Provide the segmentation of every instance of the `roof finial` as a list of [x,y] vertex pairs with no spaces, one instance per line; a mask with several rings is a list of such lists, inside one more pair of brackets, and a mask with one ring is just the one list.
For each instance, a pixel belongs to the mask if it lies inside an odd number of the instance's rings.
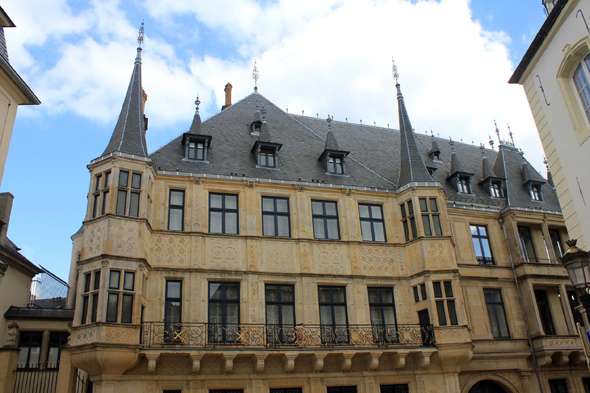
[[331,123],[333,119],[333,116],[331,116],[328,114],[326,121],[327,121],[329,130],[333,129],[332,128],[332,124]]
[[509,132],[509,136],[511,140],[512,144],[512,147],[514,147],[514,144],[513,133],[512,133],[508,122],[507,121],[507,125]]
[[261,112],[263,120],[263,122],[266,121],[266,109],[264,105],[263,104]]
[[141,48],[144,40],[144,22],[142,19],[141,27],[139,30],[137,41],[138,41],[138,47]]
[[452,153],[454,153],[454,144],[455,142],[453,141],[451,136],[449,136],[449,144],[451,147]]
[[492,138],[491,137],[490,135],[489,137],[489,143],[492,149],[494,149],[494,142]]
[[398,83],[399,75],[396,64],[392,56],[392,68],[393,76],[396,82],[397,85]]
[[543,162],[548,170],[549,170],[549,167],[548,162],[546,158],[547,157],[544,157]]
[[434,141],[434,136],[432,128],[430,128],[431,133],[431,137]]
[[494,121],[495,129],[498,139],[500,142],[501,143],[500,135],[500,131],[499,131],[495,118]]
[[257,86],[257,82],[259,78],[259,72],[257,68],[257,63],[255,59],[254,64],[254,66],[252,74],[252,78],[254,79],[255,83],[254,91],[257,92],[258,88]]
[[196,113],[199,113],[199,106],[201,102],[200,102],[198,94],[197,97],[194,103],[195,103],[196,107]]

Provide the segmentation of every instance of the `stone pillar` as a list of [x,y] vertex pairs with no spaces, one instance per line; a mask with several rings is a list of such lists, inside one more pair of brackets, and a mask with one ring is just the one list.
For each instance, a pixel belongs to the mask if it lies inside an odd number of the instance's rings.
[[14,370],[16,369],[19,351],[19,349],[14,347],[0,347],[0,393],[12,393],[13,389],[15,375]]
[[76,368],[72,365],[71,360],[70,354],[66,348],[62,348],[60,356],[59,371],[58,375],[57,382],[56,392],[73,392],[75,388],[76,384]]

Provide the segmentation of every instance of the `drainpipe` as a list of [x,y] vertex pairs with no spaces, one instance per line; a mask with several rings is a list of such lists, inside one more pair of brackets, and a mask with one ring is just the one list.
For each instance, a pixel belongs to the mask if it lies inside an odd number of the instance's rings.
[[540,392],[544,393],[543,388],[535,353],[533,348],[527,320],[525,313],[521,294],[519,286],[511,252],[505,228],[503,224],[504,219],[500,217],[498,221],[503,231],[504,236],[509,255],[509,259],[511,264],[515,284],[518,295],[521,310],[525,325],[525,328],[534,366],[538,381],[539,385]]

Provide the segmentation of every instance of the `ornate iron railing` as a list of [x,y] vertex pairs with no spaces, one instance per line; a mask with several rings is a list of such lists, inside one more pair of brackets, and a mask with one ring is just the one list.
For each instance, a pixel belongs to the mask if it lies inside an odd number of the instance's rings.
[[141,343],[144,347],[168,347],[172,346],[192,348],[209,348],[221,346],[235,346],[251,348],[324,348],[350,346],[357,347],[434,346],[434,334],[432,325],[423,326],[415,325],[305,325],[286,326],[259,324],[229,324],[189,323],[171,324],[163,322],[144,322],[142,326]]

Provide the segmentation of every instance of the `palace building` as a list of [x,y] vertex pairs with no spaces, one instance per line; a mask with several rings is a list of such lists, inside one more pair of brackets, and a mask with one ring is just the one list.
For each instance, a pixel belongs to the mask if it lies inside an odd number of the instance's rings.
[[73,238],[69,304],[76,308],[66,353],[72,364],[90,375],[95,392],[193,393],[224,392],[320,393],[533,392],[552,392],[582,392],[590,387],[590,378],[575,323],[586,323],[560,258],[566,248],[567,233],[553,184],[538,173],[508,139],[493,149],[414,134],[399,83],[397,87],[399,130],[289,114],[257,91],[232,104],[230,83],[226,87],[226,103],[220,112],[203,122],[198,111],[177,138],[150,154],[146,142],[146,95],[142,88],[140,47],[119,119],[106,149],[88,165],[91,176],[85,221]]

